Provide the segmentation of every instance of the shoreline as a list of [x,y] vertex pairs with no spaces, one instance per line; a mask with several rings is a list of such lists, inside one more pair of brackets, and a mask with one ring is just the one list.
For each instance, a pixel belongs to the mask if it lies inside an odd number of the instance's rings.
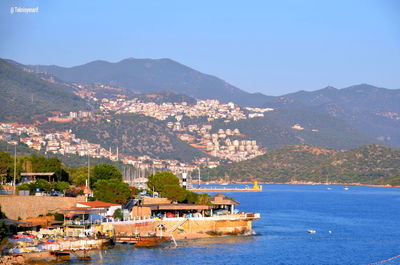
[[329,186],[327,185],[344,186],[357,186],[376,187],[400,187],[400,186],[392,186],[388,184],[371,184],[353,183],[329,183],[311,182],[296,182],[278,183],[270,183],[266,182],[261,184],[270,184],[289,185],[322,185]]
[[[36,264],[59,264],[64,261],[65,262],[70,259],[63,260],[58,258],[49,251],[44,251],[42,252],[23,253],[17,254],[13,254],[5,255],[0,257],[0,264],[10,265],[17,264],[21,265]],[[232,233],[220,233],[215,234],[203,233],[193,233],[184,233],[174,236],[177,243],[181,242],[198,240],[207,239],[218,239],[231,237],[232,238],[238,238],[252,236],[256,233],[247,234],[245,233],[240,233],[236,234]],[[122,243],[118,243],[113,245],[104,246],[98,249],[91,251],[100,251],[103,249],[112,249],[118,245],[127,245]],[[163,248],[163,246],[155,246],[159,247]],[[133,244],[132,247],[136,247]],[[73,258],[77,258],[74,255]],[[172,244],[172,240],[170,243]]]
[[[307,182],[295,181],[293,182],[258,182],[259,185],[269,185],[267,184],[274,185],[333,185],[352,186],[356,186],[377,187],[385,187],[400,188],[400,185],[397,186],[393,186],[389,184],[373,184],[353,183],[333,183],[313,182]],[[228,185],[232,185],[243,184],[252,185],[255,183],[251,182],[230,182],[232,183],[228,183]],[[209,184],[217,185],[221,185],[221,182],[214,182],[210,181]],[[206,184],[201,184],[204,185]]]

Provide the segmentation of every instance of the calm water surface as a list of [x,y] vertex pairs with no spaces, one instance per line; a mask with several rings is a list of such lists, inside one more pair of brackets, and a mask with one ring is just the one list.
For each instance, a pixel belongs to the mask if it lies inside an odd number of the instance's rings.
[[[177,248],[136,249],[132,246],[122,245],[96,253],[91,262],[73,261],[68,264],[367,264],[395,256],[400,254],[400,188],[383,188],[350,186],[350,190],[344,191],[342,186],[310,185],[264,185],[264,191],[260,193],[225,193],[240,201],[240,210],[250,212],[260,212],[262,219],[253,223],[256,236],[248,237],[230,237],[196,240],[180,241]],[[399,258],[383,264],[400,264]],[[317,234],[307,234],[308,229],[315,229]],[[327,187],[333,188],[328,191]]]

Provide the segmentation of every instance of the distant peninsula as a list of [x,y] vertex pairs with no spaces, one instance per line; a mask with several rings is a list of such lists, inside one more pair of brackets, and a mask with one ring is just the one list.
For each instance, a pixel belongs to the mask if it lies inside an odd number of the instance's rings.
[[379,145],[367,145],[346,151],[341,151],[313,146],[303,145],[294,145],[277,149],[252,159],[235,163],[231,163],[225,164],[213,169],[206,169],[202,172],[202,176],[212,181],[229,179],[230,182],[248,182],[257,180],[261,182],[276,183],[321,183],[379,185],[385,185],[400,186],[400,150]]

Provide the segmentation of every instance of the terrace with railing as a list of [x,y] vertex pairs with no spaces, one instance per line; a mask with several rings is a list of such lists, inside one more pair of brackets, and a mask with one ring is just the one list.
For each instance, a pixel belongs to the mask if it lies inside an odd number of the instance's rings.
[[116,220],[110,221],[107,223],[114,224],[122,223],[127,224],[132,224],[146,222],[161,221],[159,220],[168,221],[177,221],[184,220],[186,219],[195,221],[204,220],[256,220],[260,219],[260,213],[239,213],[237,214],[214,215],[213,216],[207,217],[202,216],[198,216],[186,217],[188,216],[180,217],[167,217],[145,216],[140,216],[128,219],[129,220]]

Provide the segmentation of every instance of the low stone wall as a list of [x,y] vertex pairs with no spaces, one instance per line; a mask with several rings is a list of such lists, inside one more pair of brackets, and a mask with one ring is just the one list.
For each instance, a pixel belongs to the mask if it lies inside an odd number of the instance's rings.
[[72,207],[76,205],[76,202],[84,201],[84,197],[63,197],[41,196],[27,196],[5,195],[0,195],[0,205],[2,210],[8,218],[16,220],[20,217],[20,218],[25,219],[31,217],[36,217],[42,214],[43,216],[49,212],[55,212],[61,209],[67,209]]
[[[155,233],[158,223],[153,221],[145,221],[141,222],[140,222],[132,224],[122,224],[124,223],[117,224],[119,223],[115,224],[112,225],[115,235],[132,235],[138,233],[142,236],[148,236],[150,232],[151,233]],[[105,230],[110,229],[109,227]]]
[[43,228],[47,228],[54,220],[55,222],[55,217],[53,216],[44,216],[42,217],[35,217],[23,219],[21,221],[25,222],[29,222],[33,225],[36,226],[40,226]]
[[[177,228],[173,233],[176,238],[190,238],[197,234],[207,234],[211,235],[226,234],[243,234],[252,231],[252,221],[248,220],[202,220],[190,219]],[[182,221],[170,221],[167,219],[165,219],[160,222],[167,227],[167,232],[171,228],[176,225]]]

